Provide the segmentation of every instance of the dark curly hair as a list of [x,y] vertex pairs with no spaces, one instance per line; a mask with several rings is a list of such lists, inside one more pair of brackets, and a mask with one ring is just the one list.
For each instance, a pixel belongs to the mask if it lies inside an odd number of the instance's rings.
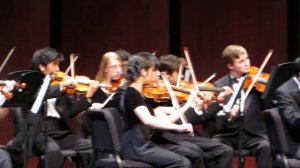
[[55,49],[48,47],[44,47],[46,48],[42,48],[35,51],[33,55],[32,60],[31,69],[39,71],[39,65],[42,65],[47,66],[47,64],[55,60],[59,60],[57,61],[61,62],[65,59],[64,58],[63,54],[62,54]]
[[127,67],[127,69],[124,76],[128,81],[130,83],[134,82],[136,80],[140,77],[140,73],[142,69],[148,70],[152,67],[156,68],[154,69],[159,69],[159,61],[156,56],[148,52],[141,52],[136,54],[135,54],[130,57]]
[[160,70],[161,72],[165,72],[170,75],[172,75],[173,72],[178,72],[179,70],[179,68],[181,64],[185,65],[186,63],[185,59],[184,58],[180,58],[174,55],[170,54],[164,54],[166,55],[161,55],[160,58]]

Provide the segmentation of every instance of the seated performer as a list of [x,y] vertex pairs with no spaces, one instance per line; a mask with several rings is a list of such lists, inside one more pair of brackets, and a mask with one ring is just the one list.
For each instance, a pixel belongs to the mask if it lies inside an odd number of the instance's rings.
[[[118,93],[109,105],[112,106],[117,107],[123,115],[127,124],[127,128],[122,138],[122,155],[124,159],[128,159],[145,162],[152,165],[154,167],[191,167],[190,161],[186,158],[176,153],[160,147],[151,142],[150,139],[151,135],[150,128],[168,130],[185,133],[189,133],[193,132],[192,124],[184,124],[178,125],[174,123],[178,118],[178,113],[171,114],[163,119],[154,116],[154,112],[152,108],[146,104],[143,94],[143,86],[144,84],[158,81],[160,73],[158,69],[159,62],[155,56],[150,53],[145,52],[143,53],[139,53],[131,56],[128,63],[126,72],[125,72],[124,76],[127,82]],[[194,96],[190,98],[192,100]]]
[[[192,136],[185,134],[181,134],[169,132],[165,132],[156,134],[152,138],[157,140],[154,141],[159,145],[189,158],[189,152],[195,150],[192,145],[196,145],[202,152],[203,157],[205,162],[214,161],[210,165],[215,168],[220,167],[232,167],[232,160],[233,152],[232,148],[224,144],[216,142],[204,137],[196,136]],[[178,77],[180,64],[184,64],[184,60],[174,55],[169,54],[160,56],[160,69],[161,73],[165,75],[168,79],[172,85],[176,85]],[[198,104],[193,108],[190,107],[185,115],[188,122],[192,121],[194,123],[200,123],[206,118],[207,118],[204,106],[205,100],[198,99]],[[227,87],[225,89],[226,93],[219,94],[219,98],[228,96],[232,90]],[[217,111],[221,108],[218,103],[214,103],[214,105],[209,105],[209,109],[216,109],[213,111]],[[172,106],[170,101],[164,104],[164,106]],[[190,150],[181,150],[185,147]],[[212,97],[209,95],[208,99]],[[201,112],[201,114],[198,113]],[[203,168],[203,162],[202,165]]]
[[[0,168],[11,168],[12,166],[11,161],[9,155],[5,150],[0,148]],[[9,111],[9,109],[5,108],[1,108],[0,106],[0,120],[1,120],[6,116]]]
[[[11,168],[12,166],[11,161],[9,155],[5,150],[0,148],[0,168]],[[8,108],[4,108],[0,107],[0,120],[4,119],[8,114],[9,113],[9,109]],[[5,101],[5,96],[1,94],[0,95],[0,101],[3,102]],[[8,89],[5,88],[5,90],[12,90],[8,88]],[[4,89],[3,87],[2,89]]]
[[[34,154],[40,156],[45,155],[45,163],[47,167],[56,167],[58,168],[62,166],[63,160],[60,150],[64,150],[68,149],[78,151],[78,152],[92,149],[90,140],[81,138],[73,133],[71,125],[71,119],[84,110],[90,107],[91,103],[90,99],[98,88],[98,81],[92,81],[85,95],[76,96],[67,94],[64,90],[67,87],[76,85],[76,81],[74,79],[66,77],[65,80],[58,84],[50,85],[47,93],[46,94],[46,103],[41,106],[39,114],[34,114],[24,110],[24,114],[28,121],[28,125],[31,126],[28,131],[30,133],[28,141],[29,145],[29,149],[31,149]],[[55,49],[46,47],[35,51],[32,58],[32,70],[40,71],[46,75],[48,75],[59,71],[59,63],[63,60],[64,56]],[[15,168],[16,167],[22,167],[22,161],[20,158],[24,141],[24,132],[21,132],[7,144],[7,149],[11,156]],[[45,144],[44,131],[46,131],[47,141],[47,147]],[[47,121],[47,127],[43,127],[46,119]],[[43,129],[47,128],[47,130]]]
[[288,152],[287,156],[290,158],[294,158],[300,160],[300,138],[299,134],[300,124],[300,91],[299,93],[300,85],[300,57],[298,57],[294,62],[294,64],[296,68],[296,72],[294,76],[290,79],[287,81],[276,90],[275,94],[278,101],[278,108],[285,125],[285,130],[287,138],[288,144]]
[[[122,81],[123,75],[123,68],[122,61],[121,57],[114,52],[108,52],[103,55],[101,60],[100,63],[99,69],[95,78],[95,80],[99,81],[100,84],[104,84],[108,87],[103,87],[99,88],[95,94],[92,99],[94,103],[101,103],[99,106],[101,107],[108,97],[108,96],[114,92],[114,91]],[[116,86],[113,85],[118,85]],[[94,104],[92,105],[95,106]]]
[[[97,110],[103,108],[111,95],[117,88],[121,81],[123,77],[123,70],[122,61],[119,55],[118,55],[114,52],[106,52],[102,57],[100,62],[99,69],[95,78],[100,84],[104,84],[102,85],[108,87],[99,87],[94,95],[91,99],[92,99],[92,106],[88,109],[91,110]],[[79,124],[80,128],[80,132],[81,136],[85,138],[89,138],[90,136],[90,130],[88,126],[86,112],[82,113],[78,119]]]
[[[239,104],[239,115],[229,113],[224,116],[218,116],[209,123],[209,130],[214,139],[218,141],[226,144],[231,146],[235,149],[245,149],[250,150],[253,155],[256,156],[257,168],[268,168],[272,167],[271,147],[269,141],[267,137],[265,123],[263,117],[263,104],[261,98],[261,93],[254,89],[253,88],[247,97],[244,102],[240,101],[242,96],[246,92],[242,89],[240,96],[236,103]],[[214,82],[215,87],[231,86],[235,88],[237,80],[238,80],[245,74],[249,73],[250,67],[250,61],[249,57],[245,48],[239,45],[229,45],[223,50],[222,56],[228,69],[229,69],[229,73],[220,79]]]

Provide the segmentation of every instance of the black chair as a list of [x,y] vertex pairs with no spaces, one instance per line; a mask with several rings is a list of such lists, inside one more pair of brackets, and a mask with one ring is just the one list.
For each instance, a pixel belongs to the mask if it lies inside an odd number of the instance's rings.
[[98,153],[110,154],[114,157],[99,158],[95,163],[95,167],[100,168],[108,167],[125,168],[147,168],[152,167],[146,163],[130,160],[122,160],[120,155],[121,151],[121,138],[124,126],[124,124],[122,116],[116,108],[105,108],[99,111],[92,111],[88,112],[88,119],[91,132],[92,143],[95,154],[96,157]]
[[[77,167],[79,167],[81,164],[83,168],[84,167],[88,164],[84,162],[77,151],[73,150],[61,150],[61,153],[62,155],[68,162],[69,167],[72,168],[76,166]],[[15,136],[19,133],[20,133],[24,126],[24,120],[23,113],[24,113],[21,107],[17,107],[15,108],[11,108],[11,110],[14,114],[13,119],[13,131]],[[42,162],[41,165],[43,165],[44,157],[44,155],[40,156],[39,156]],[[38,156],[34,154],[33,155],[29,157],[33,157]],[[92,152],[90,151],[85,151],[88,152]],[[42,167],[44,166],[39,166]]]
[[294,159],[289,159],[287,158],[288,148],[287,137],[286,139],[284,124],[278,110],[278,108],[272,108],[264,111],[264,117],[266,122],[268,135],[274,154],[275,154],[274,167],[279,168],[299,168],[300,166],[300,160]]

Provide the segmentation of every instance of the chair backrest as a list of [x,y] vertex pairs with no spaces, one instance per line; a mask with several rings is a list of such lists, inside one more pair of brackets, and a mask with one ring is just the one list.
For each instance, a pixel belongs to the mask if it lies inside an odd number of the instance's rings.
[[266,123],[267,129],[268,134],[271,145],[275,152],[280,153],[286,154],[288,151],[288,146],[287,139],[285,133],[285,129],[284,124],[278,110],[278,108],[272,108],[264,111],[264,115]]
[[91,134],[92,142],[94,150],[95,150],[108,153],[115,153],[115,152],[119,153],[121,149],[121,145],[120,141],[121,135],[122,137],[123,121],[122,116],[116,108],[105,108],[98,111],[92,111],[88,112],[88,117],[89,125],[91,130]]

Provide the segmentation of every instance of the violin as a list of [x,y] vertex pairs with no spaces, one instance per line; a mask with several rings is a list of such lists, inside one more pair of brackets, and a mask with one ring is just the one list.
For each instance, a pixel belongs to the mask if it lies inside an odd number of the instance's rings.
[[[222,88],[215,87],[212,83],[208,82],[197,82],[198,87],[201,92],[208,92],[215,95],[216,94],[224,91],[224,89]],[[180,83],[180,87],[187,89],[192,89],[192,90],[194,89],[194,85],[190,82],[183,80]]]
[[[255,89],[260,92],[264,92],[266,88],[266,86],[270,76],[270,74],[266,73],[261,73],[254,85]],[[259,69],[255,66],[251,66],[249,71],[248,76],[245,80],[243,88],[246,89],[249,87],[252,82],[253,79],[256,75],[257,74]]]
[[[70,85],[63,88],[64,91],[68,94],[72,94],[77,93],[81,94],[86,92],[88,90],[89,86],[90,82],[91,84],[91,80],[89,77],[85,76],[78,76],[78,75],[74,77],[75,82],[76,80],[76,85]],[[64,73],[65,72],[57,71],[52,78],[50,85],[53,85],[58,84],[65,81],[69,78],[72,78]],[[103,84],[98,84],[99,87],[109,87]]]
[[[66,93],[71,94],[77,93],[81,94],[86,92],[88,90],[89,86],[90,82],[91,84],[91,80],[89,77],[85,76],[78,76],[78,75],[74,77],[76,82],[76,85],[71,85],[64,88],[63,89]],[[64,81],[68,78],[70,78],[70,76],[67,76],[64,72],[58,71],[58,73],[57,71],[52,79],[51,84],[52,85],[59,84],[59,83]],[[115,89],[116,90],[115,86],[109,86],[102,84],[98,84],[99,87],[104,87],[108,89],[108,90],[112,89],[111,90]]]
[[[148,98],[152,99],[156,102],[165,102],[169,101],[171,97],[170,96],[167,89],[164,84],[162,80],[161,80],[156,83],[149,83],[144,85],[143,88],[143,95]],[[181,98],[176,96],[179,101],[181,101],[185,100],[185,97],[182,97],[182,100]],[[177,93],[176,91],[175,95]]]
[[[167,89],[162,80],[161,80],[156,83],[153,83],[144,85],[143,89],[143,93],[145,97],[152,99],[157,102],[164,102],[169,101],[171,97],[170,96]],[[181,80],[181,84],[179,87],[172,85],[171,86],[174,91],[174,93],[176,97],[180,103],[185,102],[188,100],[191,90],[194,90],[193,86],[190,82],[182,81]],[[208,83],[200,83],[199,88],[202,91],[197,95],[201,98],[199,99],[203,98],[203,94],[206,90],[210,93],[222,92],[224,88],[217,88],[213,86],[213,84],[206,82]]]
[[[208,105],[212,103],[213,101],[217,101],[221,103],[223,103],[224,99],[222,97],[224,96],[218,96],[220,92],[225,92],[225,89],[217,87],[215,87],[212,83],[208,82],[197,82],[198,90],[199,88],[199,93],[197,94],[200,99],[205,100],[206,104]],[[175,90],[179,90],[180,87],[181,88],[185,90],[195,90],[194,84],[190,82],[188,82],[184,80],[185,81],[181,81],[180,84],[179,88],[174,88],[176,87],[174,86],[171,87]],[[210,97],[206,97],[210,95],[212,96]],[[180,91],[184,92],[183,90]]]

